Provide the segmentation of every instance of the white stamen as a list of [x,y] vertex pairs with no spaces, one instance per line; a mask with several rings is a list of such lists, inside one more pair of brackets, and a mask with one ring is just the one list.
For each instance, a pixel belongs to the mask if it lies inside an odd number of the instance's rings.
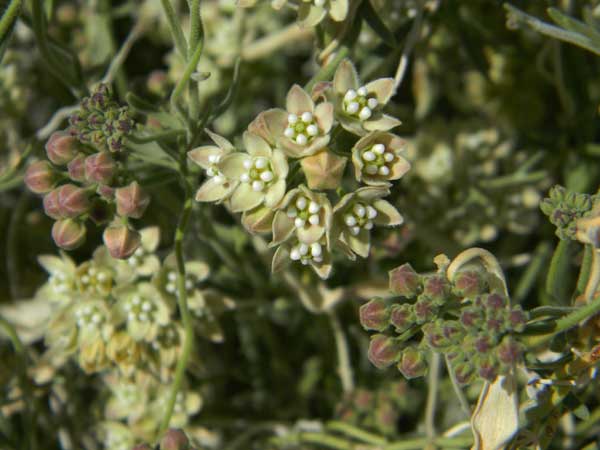
[[88,275],[83,275],[81,278],[82,283],[85,284],[89,283],[90,279]]
[[290,129],[289,127],[284,130],[284,136],[291,139],[292,138],[294,137],[295,132],[291,127]]
[[375,98],[369,98],[367,102],[367,106],[371,109],[375,109],[378,105],[378,100]]
[[317,257],[321,255],[322,253],[322,248],[320,244],[315,242],[311,246],[311,253],[313,257]]
[[394,159],[394,154],[390,152],[385,152],[383,156],[385,161],[388,162],[388,163],[393,161]]
[[364,224],[364,228],[367,230],[371,230],[373,227],[373,222],[369,221]]
[[132,299],[132,303],[135,305],[139,305],[141,303],[141,299],[138,295],[134,295]]
[[106,280],[107,278],[107,274],[103,272],[99,272],[101,273],[98,273],[97,277],[96,277],[98,281],[102,282]]
[[243,173],[240,177],[240,181],[244,183],[248,183],[250,181],[250,177],[248,173]]
[[263,157],[259,157],[255,160],[254,165],[257,169],[263,169],[267,167],[268,162],[267,158]]
[[370,118],[372,114],[371,110],[367,107],[363,107],[359,114],[359,118],[362,120],[366,120]]
[[309,213],[314,214],[316,214],[320,209],[320,208],[319,204],[313,201],[311,201],[308,208]]
[[188,280],[185,281],[185,286],[186,290],[191,290],[194,286],[194,285],[193,281],[188,279]]
[[208,156],[208,162],[212,164],[214,164],[218,162],[218,156],[216,154],[212,154]]
[[308,126],[307,126],[306,130],[309,136],[316,136],[318,133],[318,128],[316,125],[312,124]]
[[248,169],[252,168],[253,163],[251,159],[245,159],[243,162],[243,167],[246,169]]
[[134,252],[134,254],[135,256],[140,257],[144,256],[144,249],[141,247]]
[[372,151],[374,152],[381,155],[385,152],[385,147],[383,144],[379,143],[374,145],[373,144]]
[[366,213],[365,207],[360,204],[356,204],[353,209],[354,213],[359,217],[364,217]]
[[291,250],[290,254],[290,258],[293,260],[299,260],[301,256],[298,250],[298,249],[295,248]]
[[360,107],[358,103],[356,102],[350,102],[346,107],[346,111],[350,114],[354,114],[358,111]]
[[316,263],[321,263],[323,260],[322,256],[318,255],[320,256],[313,256],[313,261],[318,262]]
[[172,271],[168,273],[168,280],[171,281],[175,281],[177,277],[177,274],[173,271]]
[[377,210],[373,207],[369,205],[368,205],[366,209],[367,209],[367,218],[370,219],[374,219],[378,214]]
[[146,313],[142,312],[138,314],[138,320],[142,322],[148,320],[148,315]]
[[314,214],[309,217],[309,223],[313,225],[319,225],[320,219],[319,221],[319,216],[316,214]]
[[267,171],[262,172],[260,175],[261,180],[265,181],[263,182],[268,182],[272,180],[274,176],[272,172],[267,170]]
[[308,254],[308,252],[309,248],[307,244],[301,243],[298,248],[300,255],[304,256]]
[[301,116],[302,121],[306,123],[307,123],[311,122],[313,117],[311,112],[304,112]]
[[217,173],[213,167],[209,167],[206,171],[207,175],[210,177],[214,177]]
[[368,162],[373,161],[376,159],[376,155],[371,151],[365,151],[362,156],[363,160],[368,161]]
[[289,218],[293,218],[296,217],[297,213],[297,211],[295,207],[294,206],[290,206],[287,210],[287,215]]
[[252,187],[253,191],[257,192],[262,191],[264,187],[264,183],[262,181],[256,180],[252,182]]
[[304,227],[304,226],[306,222],[305,220],[299,217],[298,217],[294,220],[294,224],[296,228],[300,228]]
[[322,7],[325,3],[326,0],[314,0],[314,5],[318,7]]
[[307,136],[301,133],[297,135],[295,140],[297,144],[301,145],[305,145],[308,141]]
[[299,210],[303,210],[306,208],[307,204],[308,203],[306,198],[304,197],[299,197],[296,201],[296,206]]
[[379,171],[378,171],[380,175],[385,176],[389,175],[390,171],[388,167],[386,166],[381,166],[380,168],[379,166]]
[[351,228],[350,227],[351,234],[356,235],[358,235],[360,231],[360,230],[359,226],[355,226]]
[[298,120],[298,116],[295,114],[289,114],[288,117],[288,123],[291,124],[295,124]]
[[151,310],[152,308],[152,306],[150,302],[146,301],[145,300],[142,304],[141,308],[142,310],[147,312]]
[[222,175],[220,174],[213,177],[214,182],[218,184],[221,184],[225,182],[225,177]]
[[378,167],[375,165],[369,165],[367,166],[366,166],[365,170],[368,174],[372,175],[377,174],[378,170]]
[[368,93],[367,88],[363,86],[358,89],[357,88],[357,93],[359,96],[363,96],[363,97],[367,95]]
[[357,92],[351,89],[347,91],[343,99],[349,102],[350,102],[356,98],[357,96]]
[[345,223],[348,227],[352,227],[356,225],[357,221],[355,217],[353,215],[347,214],[344,219]]

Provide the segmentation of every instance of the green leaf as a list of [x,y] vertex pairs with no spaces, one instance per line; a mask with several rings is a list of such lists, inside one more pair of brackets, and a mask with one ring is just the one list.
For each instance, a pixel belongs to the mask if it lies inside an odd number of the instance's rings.
[[21,8],[21,0],[11,0],[8,4],[7,8],[3,12],[0,18],[0,61],[1,61],[6,50],[15,25],[16,21],[19,16]]
[[387,26],[376,12],[371,3],[372,2],[367,0],[362,2],[361,8],[362,16],[366,21],[370,27],[382,40],[385,43],[392,48],[397,48],[398,43],[394,34]]
[[581,34],[587,37],[594,42],[597,47],[600,47],[600,33],[593,27],[578,20],[566,15],[556,8],[548,8],[548,14],[556,24],[572,32]]
[[573,243],[568,240],[560,240],[554,251],[551,262],[546,281],[546,292],[561,304],[565,305],[569,303],[569,278],[571,251],[573,247]]

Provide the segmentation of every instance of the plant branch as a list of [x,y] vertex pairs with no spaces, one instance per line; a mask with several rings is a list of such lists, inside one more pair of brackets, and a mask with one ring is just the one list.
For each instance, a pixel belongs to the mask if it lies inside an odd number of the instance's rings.
[[354,379],[352,367],[349,354],[348,343],[341,324],[335,310],[329,310],[328,315],[329,321],[332,328],[335,340],[338,359],[338,373],[340,377],[344,393],[351,393],[354,389]]

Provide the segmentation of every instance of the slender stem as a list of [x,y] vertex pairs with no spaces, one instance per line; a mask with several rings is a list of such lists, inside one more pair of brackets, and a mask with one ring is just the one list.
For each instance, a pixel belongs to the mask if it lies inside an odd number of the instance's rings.
[[383,445],[387,444],[387,440],[385,438],[373,433],[368,432],[350,424],[345,422],[339,421],[331,421],[327,423],[327,429],[338,432],[362,441],[366,443],[377,445]]
[[182,94],[185,87],[190,79],[191,75],[195,71],[202,52],[203,46],[203,41],[201,40],[196,47],[194,52],[187,65],[182,78],[178,82],[171,96],[170,101],[172,106],[176,109],[178,109],[177,101]]
[[335,71],[342,60],[348,56],[350,49],[346,46],[342,46],[331,61],[320,69],[305,86],[306,91],[310,92],[314,86],[317,82],[331,79]]
[[[347,16],[339,29],[339,30],[334,38],[328,45],[319,55],[319,60],[324,61],[334,52],[335,52],[340,45],[342,43],[353,26],[358,8],[361,6],[362,0],[356,0],[350,4],[350,9]],[[359,20],[363,20],[360,17]]]
[[344,393],[351,393],[354,389],[354,377],[351,363],[349,353],[348,343],[339,319],[335,311],[333,310],[328,312],[328,316],[333,332],[335,340],[338,359],[338,373],[340,377]]
[[3,183],[10,179],[19,171],[23,168],[27,159],[33,150],[33,145],[29,144],[21,156],[16,164],[4,172],[0,174],[0,183]]
[[63,107],[57,110],[50,119],[46,125],[45,125],[36,132],[36,138],[40,140],[44,140],[48,138],[61,124],[67,118],[73,113],[79,109],[79,104]]
[[170,0],[161,0],[162,7],[166,15],[169,26],[174,39],[176,48],[182,57],[184,61],[187,61],[188,52],[188,48],[186,40],[182,29],[177,18],[174,10],[171,4]]
[[588,303],[592,301],[600,283],[600,250],[594,249],[592,253],[592,258],[590,270],[586,286],[584,292],[584,298]]
[[12,0],[9,4],[4,13],[0,19],[0,40],[4,39],[5,36],[17,18],[20,12],[21,4],[21,0]]
[[399,62],[394,79],[394,91],[397,92],[404,78],[411,53],[420,35],[424,7],[423,6],[423,2],[418,2],[417,15],[413,23],[409,36],[408,36],[402,53]]
[[137,22],[130,32],[117,53],[111,62],[101,82],[106,84],[110,84],[125,61],[136,41],[141,37],[145,30],[144,24],[141,22]]
[[425,414],[425,430],[427,438],[432,442],[436,434],[435,427],[435,416],[439,383],[441,357],[440,353],[432,352],[431,356],[431,360],[428,377],[428,391]]
[[471,416],[471,409],[468,401],[465,395],[456,378],[455,373],[447,355],[445,355],[445,361],[447,369],[453,388],[458,399],[461,407],[467,418]]
[[313,29],[306,27],[300,27],[295,23],[284,28],[279,31],[272,33],[249,44],[243,47],[241,52],[241,56],[244,61],[254,61],[270,55],[277,49],[289,44],[293,43],[297,45],[300,41],[304,41],[310,39],[314,34]]
[[[190,46],[189,44],[187,59],[188,61],[193,58],[198,45],[203,37],[204,32],[201,17],[200,0],[189,0],[190,20]],[[199,116],[200,106],[199,94],[197,87],[193,82],[189,86],[190,108],[190,116],[195,123]],[[193,69],[196,70],[197,62]]]
[[585,245],[583,258],[578,278],[577,285],[577,296],[583,293],[589,279],[592,257],[594,250],[593,246],[589,245]]

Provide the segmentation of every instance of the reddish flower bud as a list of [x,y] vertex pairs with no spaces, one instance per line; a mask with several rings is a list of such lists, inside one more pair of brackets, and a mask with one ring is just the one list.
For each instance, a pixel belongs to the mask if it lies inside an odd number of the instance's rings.
[[147,444],[138,444],[140,445],[136,445],[132,450],[152,450],[152,448]]
[[401,333],[407,330],[415,321],[415,315],[413,310],[413,306],[409,304],[404,304],[400,305],[394,305],[391,307],[390,320],[391,324],[394,326],[397,333]]
[[355,392],[354,400],[353,402],[356,409],[362,412],[370,410],[372,406],[374,400],[374,396],[369,390],[359,388]]
[[494,381],[498,374],[498,368],[496,363],[492,359],[488,359],[480,362],[478,372],[480,377],[488,381]]
[[63,217],[74,218],[88,211],[90,206],[88,194],[85,190],[73,184],[67,184],[62,186],[58,190],[58,201],[60,213]]
[[485,303],[487,307],[493,310],[499,310],[504,309],[506,305],[506,301],[502,295],[495,293],[491,293],[493,294],[488,295]]
[[527,317],[526,313],[522,310],[520,306],[516,306],[513,310],[512,309],[508,315],[509,328],[513,331],[518,332],[522,332],[524,329],[527,321]]
[[426,358],[423,352],[413,346],[406,348],[402,353],[400,362],[398,364],[398,370],[408,379],[410,379],[422,376],[426,374],[428,368]]
[[97,189],[97,193],[102,197],[107,200],[111,200],[110,201],[114,200],[115,196],[115,188],[105,185],[99,185]]
[[385,301],[381,298],[374,298],[367,303],[361,306],[359,310],[359,315],[361,324],[365,330],[384,331],[389,325],[390,311]]
[[381,334],[376,334],[371,337],[371,339],[368,351],[368,358],[377,368],[382,369],[391,365],[398,361],[401,355],[402,346],[395,338]]
[[420,297],[414,305],[414,310],[416,319],[418,323],[424,323],[431,320],[437,312],[437,308],[435,304],[431,300],[426,297]]
[[463,271],[460,271],[455,277],[453,281],[454,289],[453,288],[455,294],[461,297],[471,297],[483,293],[485,288],[485,282],[481,274],[476,271],[467,270]]
[[57,174],[50,164],[46,161],[36,161],[28,166],[24,179],[26,186],[27,184],[28,189],[35,193],[46,193],[52,190],[56,184],[58,180]]
[[58,193],[59,189],[55,189],[50,192],[44,196],[43,201],[44,210],[46,215],[56,220],[62,218],[59,205],[58,197]]
[[82,223],[72,219],[63,219],[56,222],[55,223],[52,228],[52,237],[57,246],[66,250],[72,250],[82,245],[85,240],[86,232],[86,227]]
[[448,295],[447,292],[448,283],[445,278],[435,275],[426,278],[424,284],[423,294],[430,298],[434,303],[438,304],[442,304],[446,299]]
[[103,240],[112,258],[123,259],[130,257],[140,245],[141,241],[141,235],[136,231],[131,229],[124,225],[117,225],[106,228],[103,234]]
[[509,338],[504,338],[502,342],[497,349],[497,355],[501,362],[508,365],[512,365],[517,363],[521,359],[522,353],[522,349],[521,345],[517,342]]
[[100,152],[87,157],[85,160],[85,176],[89,181],[104,184],[109,184],[115,173],[116,164],[109,152]]
[[150,201],[149,195],[142,190],[138,183],[134,181],[125,187],[116,189],[115,195],[117,206],[117,213],[122,216],[137,218],[141,218]]
[[161,441],[161,445],[160,446],[161,450],[187,450],[191,447],[188,439],[184,432],[180,429],[169,429],[166,433]]
[[472,365],[468,361],[464,361],[457,364],[454,368],[455,377],[457,381],[460,385],[464,385],[468,384],[472,382],[475,376],[475,371]]
[[462,312],[460,317],[460,321],[463,326],[468,329],[478,327],[482,320],[481,312],[475,308],[465,308]]
[[417,293],[421,283],[421,277],[408,263],[394,269],[389,272],[389,288],[394,293],[406,297],[414,297]]
[[78,154],[67,166],[69,176],[71,180],[80,182],[85,180],[85,154]]
[[475,339],[474,346],[476,351],[480,353],[486,353],[490,350],[491,346],[489,338],[486,336],[480,336]]
[[48,158],[51,162],[57,165],[64,165],[70,162],[77,154],[77,139],[69,133],[64,131],[55,131],[50,137],[46,143],[45,147]]

